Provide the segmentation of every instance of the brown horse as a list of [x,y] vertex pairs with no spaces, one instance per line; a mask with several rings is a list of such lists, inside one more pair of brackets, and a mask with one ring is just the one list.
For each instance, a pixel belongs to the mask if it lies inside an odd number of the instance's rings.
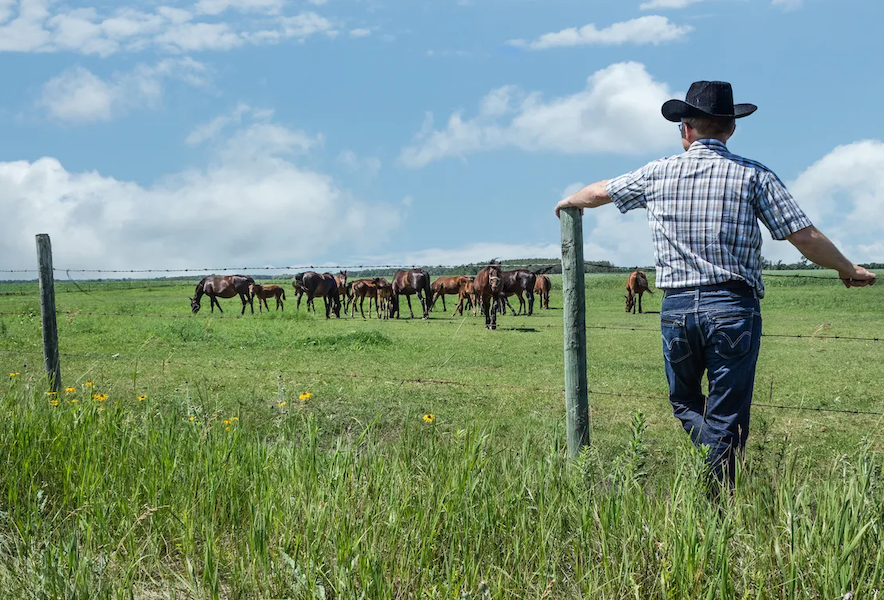
[[373,280],[366,279],[354,280],[349,286],[350,290],[349,298],[351,303],[350,306],[351,318],[355,316],[357,299],[359,302],[359,308],[362,318],[365,319],[363,308],[365,299],[369,298],[369,318],[371,314],[372,299],[375,303],[375,309],[378,314],[378,318],[380,318],[377,299],[377,287]]
[[[329,273],[320,274],[313,271],[296,274],[292,283],[296,290],[303,287],[303,292],[307,297],[307,302],[308,310],[313,306],[315,311],[315,307],[313,301],[315,297],[321,297],[325,300],[326,318],[330,318],[332,310],[336,317],[340,318],[340,299],[338,293],[338,286],[334,277]],[[300,296],[298,302],[298,309],[300,304]]]
[[432,298],[430,311],[434,307],[437,301],[441,298],[443,303],[443,311],[447,312],[447,308],[445,302],[445,295],[459,295],[461,285],[466,276],[443,276],[438,278],[431,284]]
[[549,303],[551,287],[551,282],[549,277],[545,275],[537,275],[534,291],[539,299],[539,306],[544,309],[549,310]]
[[474,294],[473,283],[475,277],[462,276],[458,290],[458,303],[452,316],[463,315],[464,305],[466,302],[467,306],[467,310],[473,310],[477,303],[474,299]]
[[384,278],[376,278],[371,281],[375,285],[376,291],[376,308],[378,311],[379,319],[382,314],[384,319],[388,319],[393,292],[392,291],[392,285]]
[[339,273],[334,277],[338,287],[339,302],[343,302],[346,304],[348,297],[348,287],[347,285],[348,271],[339,271]]
[[480,301],[486,322],[486,329],[496,329],[497,325],[496,321],[501,302],[501,297],[504,291],[502,273],[500,263],[492,260],[489,265],[478,272],[473,282],[473,287],[478,305]]
[[284,312],[284,306],[283,302],[286,298],[284,289],[277,285],[268,285],[264,286],[257,284],[253,284],[249,286],[252,296],[259,298],[259,312],[262,312],[262,305],[270,311],[266,300],[272,297],[276,299],[276,310],[282,309]]
[[626,312],[635,314],[636,302],[636,294],[638,297],[638,313],[642,313],[641,299],[644,292],[653,293],[650,289],[646,275],[642,270],[636,270],[629,275],[626,286],[627,293],[626,297]]
[[250,276],[242,275],[232,275],[223,277],[213,276],[207,276],[196,285],[194,297],[190,298],[192,311],[195,315],[201,308],[201,298],[204,294],[209,296],[212,313],[216,305],[223,314],[223,310],[217,298],[232,298],[237,295],[241,297],[243,315],[247,304],[250,305],[252,314],[254,313],[253,304],[253,298],[250,291],[250,286],[254,284],[254,280]]
[[430,284],[430,277],[424,269],[413,269],[411,270],[398,270],[394,276],[392,283],[392,298],[389,311],[390,318],[399,318],[399,299],[402,294],[406,296],[412,319],[414,316],[410,296],[416,294],[421,302],[423,310],[423,319],[428,319],[432,295]]

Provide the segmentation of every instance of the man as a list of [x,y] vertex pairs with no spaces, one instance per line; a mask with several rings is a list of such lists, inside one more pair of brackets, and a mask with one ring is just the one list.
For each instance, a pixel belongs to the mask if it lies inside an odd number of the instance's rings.
[[[776,240],[789,240],[806,258],[823,267],[836,270],[847,288],[875,284],[875,275],[849,261],[810,221],[775,174],[761,164],[732,154],[725,145],[735,130],[735,120],[750,115],[758,108],[751,104],[734,104],[730,83],[701,81],[692,84],[685,101],[669,100],[662,107],[663,117],[679,124],[685,153],[649,163],[637,170],[614,179],[593,183],[558,203],[555,213],[566,207],[595,208],[612,202],[622,212],[645,207],[653,236],[657,269],[656,286],[664,290],[661,320],[664,359],[673,411],[694,443],[709,446],[709,463],[716,478],[733,480],[735,457],[744,448],[748,434],[749,414],[761,334],[760,298],[765,294],[761,273],[761,236],[758,220],[762,221]],[[701,379],[708,370],[709,398],[701,393]]]

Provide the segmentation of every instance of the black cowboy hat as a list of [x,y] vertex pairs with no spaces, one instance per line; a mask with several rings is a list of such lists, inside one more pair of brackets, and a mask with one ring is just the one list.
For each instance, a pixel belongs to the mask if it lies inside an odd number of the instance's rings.
[[692,83],[684,101],[675,99],[665,102],[662,107],[662,114],[667,120],[680,123],[681,119],[699,117],[740,118],[748,116],[757,110],[757,106],[753,104],[734,104],[732,87],[730,83],[719,81],[699,81]]

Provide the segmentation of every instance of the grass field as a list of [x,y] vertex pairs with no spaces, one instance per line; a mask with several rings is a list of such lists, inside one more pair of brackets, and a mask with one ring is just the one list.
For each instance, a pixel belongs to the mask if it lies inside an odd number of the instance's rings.
[[[586,278],[592,449],[575,464],[564,458],[561,281],[554,279],[552,309],[529,317],[501,316],[499,331],[485,331],[481,318],[454,318],[437,308],[430,320],[323,319],[297,311],[291,298],[285,312],[239,316],[239,300],[222,301],[226,313],[189,315],[191,287],[138,283],[130,290],[57,293],[64,386],[74,390],[48,397],[43,386],[39,305],[34,286],[0,286],[0,300],[0,366],[17,375],[0,386],[7,424],[0,432],[3,461],[0,488],[0,587],[8,597],[574,598],[671,597],[836,598],[853,589],[861,599],[884,584],[881,416],[804,410],[809,408],[884,413],[884,342],[822,338],[810,336],[884,337],[884,287],[848,291],[835,282],[770,277],[762,307],[765,331],[756,385],[756,403],[793,408],[755,407],[749,451],[751,469],[733,497],[710,503],[699,483],[700,463],[668,409],[657,314],[629,315],[623,312],[623,275],[592,275]],[[644,299],[644,310],[659,311],[660,292]]]

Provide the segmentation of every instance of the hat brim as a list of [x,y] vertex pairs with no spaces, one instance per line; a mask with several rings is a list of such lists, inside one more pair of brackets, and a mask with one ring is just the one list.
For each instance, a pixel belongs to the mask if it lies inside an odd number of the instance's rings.
[[672,122],[679,122],[683,119],[688,118],[706,118],[710,117],[719,118],[742,118],[750,115],[756,111],[758,107],[754,104],[746,103],[734,105],[734,114],[716,114],[708,113],[683,101],[674,99],[666,102],[662,106],[661,111],[665,119]]

